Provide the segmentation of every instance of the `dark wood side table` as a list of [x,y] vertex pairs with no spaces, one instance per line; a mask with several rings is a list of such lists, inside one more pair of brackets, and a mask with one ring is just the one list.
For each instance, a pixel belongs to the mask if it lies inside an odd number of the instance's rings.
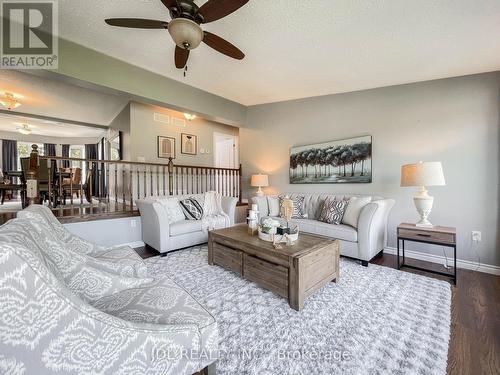
[[[456,252],[456,229],[452,227],[444,227],[440,226],[428,227],[418,227],[414,224],[402,223],[397,227],[397,268],[399,269],[405,267],[450,277],[452,278],[454,284],[455,286],[457,281]],[[448,247],[452,247],[454,251],[453,260],[454,260],[453,273],[448,273],[405,264],[405,241],[410,241]],[[400,240],[402,247],[402,263],[400,263]]]

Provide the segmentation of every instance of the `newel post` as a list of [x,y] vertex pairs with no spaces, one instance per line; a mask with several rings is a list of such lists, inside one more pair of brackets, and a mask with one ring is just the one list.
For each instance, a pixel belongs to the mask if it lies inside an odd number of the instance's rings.
[[38,173],[39,161],[38,146],[35,144],[33,144],[29,159],[29,164],[28,169],[26,173],[26,194],[28,201],[28,205],[35,204],[39,196],[38,187]]
[[239,168],[239,202],[241,205],[242,201],[242,166],[240,163]]
[[173,173],[174,169],[173,158],[170,157],[169,159],[168,166],[168,171],[169,179],[168,177],[169,185],[169,195],[172,196],[173,194]]

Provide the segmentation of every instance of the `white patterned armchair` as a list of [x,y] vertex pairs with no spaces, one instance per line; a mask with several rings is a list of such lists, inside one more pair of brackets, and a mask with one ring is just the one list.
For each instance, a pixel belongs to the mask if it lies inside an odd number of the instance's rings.
[[168,278],[156,280],[137,275],[137,261],[115,262],[79,252],[61,240],[63,233],[52,231],[49,222],[36,215],[38,208],[31,208],[29,215],[10,221],[0,228],[0,374],[191,374],[201,370],[217,359],[218,329],[214,318],[185,291]]

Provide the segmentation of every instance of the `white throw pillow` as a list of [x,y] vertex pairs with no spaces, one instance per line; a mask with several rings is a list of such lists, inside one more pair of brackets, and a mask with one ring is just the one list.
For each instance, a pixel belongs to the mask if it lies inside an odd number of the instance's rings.
[[269,216],[274,217],[278,217],[280,214],[280,210],[279,199],[278,197],[268,196],[267,196],[269,212]]
[[358,223],[358,219],[361,211],[364,206],[371,202],[372,197],[351,197],[348,204],[342,219],[342,223],[349,225],[355,228],[357,228]]
[[178,222],[185,220],[185,216],[179,203],[178,198],[164,198],[156,200],[163,206],[166,213],[168,219],[170,223]]

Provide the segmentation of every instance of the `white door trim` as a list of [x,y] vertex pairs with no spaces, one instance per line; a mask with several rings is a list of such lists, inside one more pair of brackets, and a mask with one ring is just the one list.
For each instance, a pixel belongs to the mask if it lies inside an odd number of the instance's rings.
[[217,143],[218,139],[223,138],[228,139],[232,138],[234,143],[233,151],[234,153],[234,167],[235,169],[239,168],[239,137],[235,135],[223,133],[215,132],[213,134],[213,162],[215,167],[218,167],[217,162]]

